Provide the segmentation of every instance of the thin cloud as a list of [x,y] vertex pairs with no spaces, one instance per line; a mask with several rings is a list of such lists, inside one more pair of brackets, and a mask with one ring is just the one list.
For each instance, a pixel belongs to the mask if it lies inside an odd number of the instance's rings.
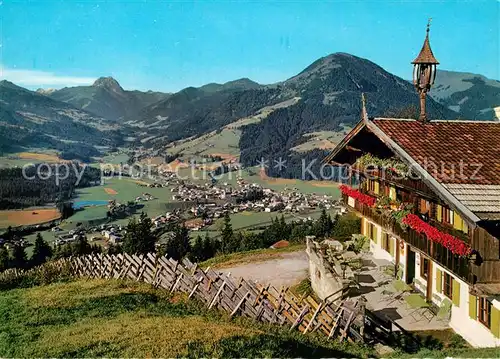
[[20,69],[13,69],[2,67],[0,64],[0,80],[7,80],[19,85],[28,86],[52,86],[57,87],[81,85],[87,85],[92,84],[96,78],[88,77],[66,76],[44,71]]

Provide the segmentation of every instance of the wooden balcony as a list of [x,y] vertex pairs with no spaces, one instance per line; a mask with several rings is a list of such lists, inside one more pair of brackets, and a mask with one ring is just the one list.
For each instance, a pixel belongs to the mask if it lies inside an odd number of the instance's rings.
[[[403,240],[407,243],[425,254],[444,267],[450,270],[458,277],[469,283],[473,284],[477,280],[471,275],[473,274],[472,267],[476,267],[467,259],[455,255],[438,243],[428,240],[426,236],[418,233],[410,228],[404,229],[391,217],[373,208],[363,204],[356,200],[354,209],[365,217],[368,218],[384,228],[387,231]],[[343,195],[343,200],[347,206],[347,196]]]
[[433,199],[437,200],[439,199],[435,193],[420,179],[404,178],[395,174],[388,170],[382,170],[370,168],[371,169],[362,168],[353,166],[352,168],[354,172],[358,173],[360,176],[373,179],[376,179],[382,182],[395,185],[404,189],[410,192],[413,192],[429,199]]
[[[430,218],[428,223],[435,227],[442,232],[452,235],[458,238],[467,243],[472,243],[473,235],[472,231],[468,234],[462,231],[455,228],[451,225],[449,225],[439,222],[433,218]],[[373,197],[378,197],[377,193],[372,193],[367,191],[363,189],[360,189],[360,192],[364,193]],[[415,201],[414,204],[415,207]]]

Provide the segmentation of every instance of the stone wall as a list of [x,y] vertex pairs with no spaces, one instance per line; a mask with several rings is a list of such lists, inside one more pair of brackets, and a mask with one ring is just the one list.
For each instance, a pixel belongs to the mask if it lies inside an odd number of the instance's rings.
[[316,294],[320,299],[324,299],[337,292],[345,286],[345,280],[342,279],[342,274],[340,269],[333,266],[329,263],[323,250],[318,243],[307,237],[307,245],[306,252],[309,258],[309,274],[312,288]]

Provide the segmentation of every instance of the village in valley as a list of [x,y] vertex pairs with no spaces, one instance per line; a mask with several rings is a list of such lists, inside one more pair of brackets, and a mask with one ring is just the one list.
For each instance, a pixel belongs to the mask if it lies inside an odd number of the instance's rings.
[[[143,190],[142,194],[122,204],[116,200],[111,200],[105,205],[108,209],[107,214],[108,219],[128,217],[137,213],[136,207],[140,207],[145,203],[156,200],[155,196],[148,192],[149,188],[161,189],[164,197],[170,197],[171,202],[165,204],[165,211],[150,218],[155,230],[160,230],[170,223],[180,223],[193,232],[201,231],[226,215],[241,213],[251,217],[253,213],[267,213],[269,219],[277,218],[285,214],[294,220],[303,221],[314,221],[309,214],[317,215],[323,208],[330,213],[340,213],[340,204],[338,197],[326,194],[308,193],[302,193],[299,189],[286,187],[281,191],[265,188],[261,184],[251,183],[241,177],[237,178],[235,187],[225,182],[218,182],[213,179],[202,184],[185,180],[178,179],[176,173],[167,171],[160,171],[150,183],[144,182],[134,184]],[[56,221],[52,224],[51,231],[58,234],[53,244],[60,245],[84,239],[94,242],[99,241],[105,245],[109,244],[114,245],[123,241],[123,237],[126,232],[125,225],[108,222],[93,227],[92,220],[85,223],[78,223],[76,228],[65,232]],[[29,241],[24,243],[29,246]],[[170,206],[170,211],[166,210]],[[251,222],[248,227],[252,227]]]

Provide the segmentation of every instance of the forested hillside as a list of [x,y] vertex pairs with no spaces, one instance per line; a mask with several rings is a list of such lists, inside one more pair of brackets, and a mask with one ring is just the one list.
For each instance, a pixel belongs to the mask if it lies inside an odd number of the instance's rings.
[[156,144],[161,146],[169,142],[219,129],[237,119],[254,113],[263,107],[282,101],[282,93],[278,88],[270,89],[228,90],[209,92],[194,88],[187,88],[173,95],[167,99],[144,109],[134,124],[146,127],[145,131],[149,134],[158,137]]
[[76,188],[86,187],[100,181],[101,174],[99,169],[88,166],[84,168],[76,163],[72,163],[65,169],[59,168],[59,176],[57,176],[54,166],[48,167],[44,165],[38,165],[29,167],[24,170],[20,168],[0,169],[0,209],[8,209],[23,208],[42,205],[67,200],[71,198]]
[[463,119],[478,120],[492,120],[497,118],[494,108],[500,108],[500,81],[489,79],[481,75],[468,73],[441,70],[437,72],[435,85],[429,94],[434,99],[445,106],[455,111],[460,112]]
[[[283,86],[289,92],[300,93],[302,100],[292,106],[275,111],[261,122],[243,127],[243,132],[240,140],[241,162],[248,166],[255,165],[262,158],[268,159],[270,164],[281,157],[287,161],[286,168],[277,169],[272,166],[267,170],[269,175],[288,177],[300,177],[302,159],[306,159],[308,163],[313,159],[321,160],[325,152],[320,150],[302,155],[291,153],[290,149],[306,140],[303,135],[311,132],[325,130],[341,130],[340,124],[353,124],[360,120],[361,106],[361,93],[365,93],[368,113],[371,117],[395,114],[401,109],[411,106],[418,106],[418,97],[411,83],[389,73],[374,63],[348,54],[339,53],[328,56],[315,62],[298,75],[284,82]],[[428,114],[431,119],[453,119],[457,117],[456,113],[429,99],[428,104]]]
[[20,146],[57,149],[61,151],[63,158],[84,160],[99,154],[96,145],[109,146],[114,146],[122,142],[121,129],[114,123],[76,108],[69,104],[54,100],[46,96],[25,89],[7,81],[0,81],[0,151],[5,152],[17,150]]

